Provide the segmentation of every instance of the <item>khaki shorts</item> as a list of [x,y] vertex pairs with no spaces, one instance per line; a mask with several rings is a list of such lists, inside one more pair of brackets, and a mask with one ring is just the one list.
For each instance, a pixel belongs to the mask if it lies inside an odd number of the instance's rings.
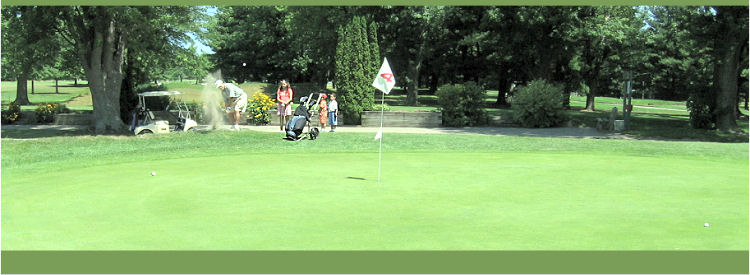
[[232,106],[235,111],[245,112],[246,111],[247,103],[247,95],[245,94],[237,98],[236,98],[234,102],[233,101],[231,108]]

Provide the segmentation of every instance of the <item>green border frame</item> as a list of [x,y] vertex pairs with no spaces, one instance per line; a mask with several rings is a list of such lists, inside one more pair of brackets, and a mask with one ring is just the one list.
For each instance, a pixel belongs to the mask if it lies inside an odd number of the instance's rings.
[[[746,251],[2,251],[0,255],[1,273],[6,274],[43,274],[47,273],[68,274],[119,273],[139,274],[150,273],[214,273],[237,274],[263,273],[269,274],[308,273],[308,274],[371,273],[391,274],[400,273],[529,274],[562,273],[592,274],[613,273],[644,274],[748,274],[750,254]],[[295,0],[222,0],[216,1],[194,0],[156,0],[159,5],[370,5],[524,5],[570,6],[575,5],[717,5],[748,6],[750,2],[741,0],[651,0],[645,1],[623,0],[465,0],[426,0],[408,1],[380,0],[376,1],[332,0],[313,1]],[[117,0],[113,1],[95,0],[3,0],[2,5],[155,5],[154,0]]]
[[375,273],[379,274],[410,273],[427,273],[500,274],[504,273],[523,274],[571,273],[582,274],[620,273],[637,274],[679,273],[684,274],[708,273],[713,274],[748,274],[748,251],[2,251],[2,273],[25,274],[39,274],[50,273],[65,274],[118,273],[136,274],[157,273],[203,273],[248,274],[252,273],[275,274],[304,273],[308,274]]

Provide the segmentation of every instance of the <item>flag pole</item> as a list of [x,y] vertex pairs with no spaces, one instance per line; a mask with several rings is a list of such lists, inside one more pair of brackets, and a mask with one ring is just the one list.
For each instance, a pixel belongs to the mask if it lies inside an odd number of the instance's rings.
[[381,172],[382,152],[382,145],[383,141],[382,134],[383,123],[384,111],[384,97],[385,93],[383,91],[381,98],[381,114],[380,127],[379,132],[381,133],[379,151],[378,179],[378,183],[380,183],[381,177]]
[[[380,127],[374,139],[380,139],[379,149],[378,164],[378,183],[382,182],[381,181],[382,159],[382,147],[383,141],[382,137],[384,114],[384,100],[385,94],[390,92],[390,88],[395,87],[395,79],[386,58],[384,58],[383,63],[375,79],[372,84],[375,88],[382,91],[381,100],[381,114]],[[391,85],[387,84],[390,83]]]

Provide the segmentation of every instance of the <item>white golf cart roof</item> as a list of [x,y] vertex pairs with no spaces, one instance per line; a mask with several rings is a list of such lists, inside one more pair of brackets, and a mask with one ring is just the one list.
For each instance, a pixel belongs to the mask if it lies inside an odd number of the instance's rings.
[[138,94],[145,97],[160,96],[165,96],[178,95],[182,94],[181,92],[177,91],[152,91],[148,92],[143,92]]

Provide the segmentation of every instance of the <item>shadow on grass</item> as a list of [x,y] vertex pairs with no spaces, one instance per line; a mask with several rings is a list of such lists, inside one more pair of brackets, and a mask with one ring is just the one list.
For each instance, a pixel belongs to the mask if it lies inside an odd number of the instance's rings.
[[637,138],[660,138],[674,140],[705,141],[712,142],[737,143],[746,143],[749,141],[748,136],[748,123],[743,123],[738,121],[739,130],[731,132],[725,132],[717,130],[707,129],[693,129],[688,119],[681,119],[673,117],[651,116],[634,116],[630,122],[630,129],[625,132],[627,134]]
[[0,135],[3,139],[7,138],[12,139],[33,139],[42,138],[59,137],[82,136],[92,136],[94,135],[92,131],[84,129],[69,129],[65,130],[51,129],[2,129]]
[[[656,139],[673,140],[696,141],[738,143],[748,142],[748,122],[745,120],[738,120],[738,125],[740,130],[730,133],[714,130],[702,129],[695,129],[690,126],[689,115],[675,114],[643,113],[639,113],[633,112],[631,116],[628,130],[623,133],[629,136],[638,139]],[[598,110],[591,112],[582,111],[583,109],[574,107],[568,113],[573,124],[577,126],[596,128],[597,118],[609,118],[609,111]],[[617,120],[622,120],[623,116],[622,112],[618,112]]]

